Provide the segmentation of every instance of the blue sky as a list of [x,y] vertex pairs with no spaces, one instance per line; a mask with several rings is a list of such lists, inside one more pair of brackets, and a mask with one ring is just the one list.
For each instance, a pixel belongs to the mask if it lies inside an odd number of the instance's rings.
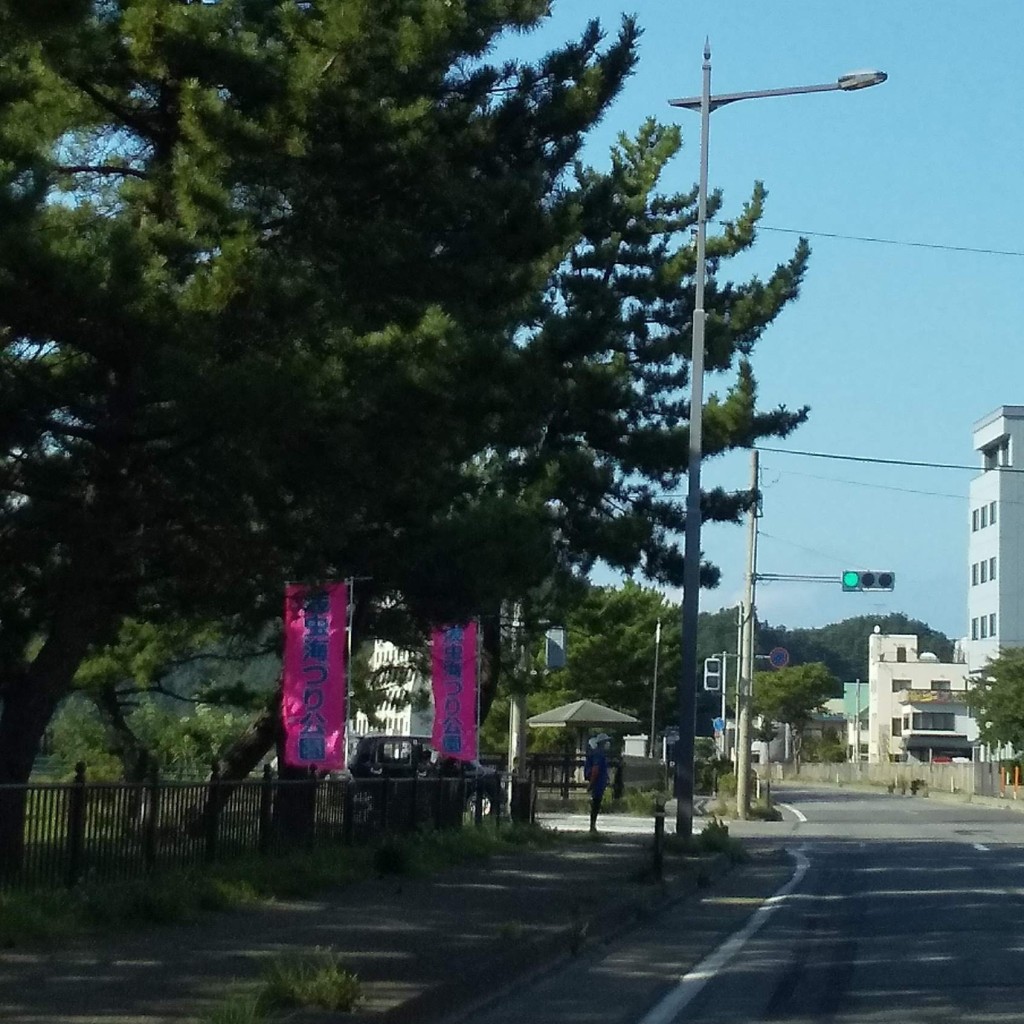
[[[623,11],[636,13],[644,30],[638,71],[588,144],[586,158],[599,166],[618,132],[633,132],[649,114],[682,125],[685,145],[662,183],[666,190],[690,188],[698,177],[699,115],[668,107],[667,99],[700,93],[703,39],[711,38],[714,93],[825,83],[852,69],[877,68],[888,72],[889,82],[867,91],[753,100],[722,108],[711,116],[709,181],[725,192],[724,216],[736,214],[758,178],[770,190],[764,226],[810,232],[812,256],[802,295],[764,336],[753,360],[763,405],[811,406],[810,421],[778,447],[827,453],[975,466],[971,424],[999,405],[1024,404],[1023,257],[815,237],[815,232],[1024,253],[1024,103],[1024,4],[909,0],[781,0],[777,3],[730,0],[588,0],[554,0],[552,17],[541,31],[515,40],[510,49],[527,58],[578,34],[591,16],[614,32]],[[969,471],[878,466],[762,452],[764,500],[758,568],[764,572],[838,575],[844,567],[893,569],[898,581],[892,594],[842,594],[839,584],[767,583],[759,585],[758,616],[789,627],[816,626],[854,615],[904,611],[955,637],[965,633]],[[746,539],[744,528],[716,526],[704,530],[704,553],[724,570],[721,586],[700,598],[703,611],[735,603],[742,590]],[[797,236],[764,229],[753,252],[726,268],[730,276],[765,275],[791,252]],[[740,489],[749,479],[749,454],[743,451],[705,465],[704,483]]]

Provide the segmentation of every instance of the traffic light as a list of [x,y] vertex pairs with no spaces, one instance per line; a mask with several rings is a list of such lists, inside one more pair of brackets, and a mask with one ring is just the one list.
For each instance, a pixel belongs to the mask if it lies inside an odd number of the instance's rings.
[[722,687],[722,659],[717,657],[712,657],[704,659],[704,666],[703,687],[705,691],[720,691]]
[[847,570],[842,573],[841,581],[843,592],[878,591],[890,591],[894,590],[895,574],[891,571],[871,571]]

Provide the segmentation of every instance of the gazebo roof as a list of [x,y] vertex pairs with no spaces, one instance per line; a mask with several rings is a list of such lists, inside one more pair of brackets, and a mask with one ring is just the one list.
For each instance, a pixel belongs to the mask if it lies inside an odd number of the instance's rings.
[[528,726],[535,727],[597,726],[635,724],[639,721],[632,716],[589,700],[584,699],[575,701],[533,716],[527,719]]

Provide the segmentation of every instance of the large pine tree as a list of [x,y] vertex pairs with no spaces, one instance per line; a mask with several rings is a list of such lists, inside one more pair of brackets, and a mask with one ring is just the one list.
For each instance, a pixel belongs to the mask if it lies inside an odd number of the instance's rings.
[[[338,573],[379,577],[382,589],[394,586],[397,562],[374,557],[383,546],[423,532],[465,489],[465,467],[490,437],[488,385],[515,323],[576,236],[559,184],[589,128],[604,112],[633,65],[636,30],[631,20],[606,44],[596,27],[534,64],[489,65],[486,52],[503,33],[535,27],[547,12],[546,0],[221,0],[215,4],[151,0],[83,0],[75,4],[6,4],[0,12],[0,496],[0,783],[25,781],[46,725],[90,648],[113,639],[123,617],[272,615],[283,579]],[[12,796],[0,811],[0,850],[16,853],[21,809]]]

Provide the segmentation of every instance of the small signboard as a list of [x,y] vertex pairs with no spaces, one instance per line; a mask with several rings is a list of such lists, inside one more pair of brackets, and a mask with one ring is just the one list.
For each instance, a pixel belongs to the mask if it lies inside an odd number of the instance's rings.
[[789,661],[789,653],[785,648],[779,647],[774,647],[769,654],[769,662],[775,668],[782,668],[788,665]]
[[725,720],[721,717],[715,717],[712,721],[713,727],[716,733],[720,733],[724,731],[725,725]]

